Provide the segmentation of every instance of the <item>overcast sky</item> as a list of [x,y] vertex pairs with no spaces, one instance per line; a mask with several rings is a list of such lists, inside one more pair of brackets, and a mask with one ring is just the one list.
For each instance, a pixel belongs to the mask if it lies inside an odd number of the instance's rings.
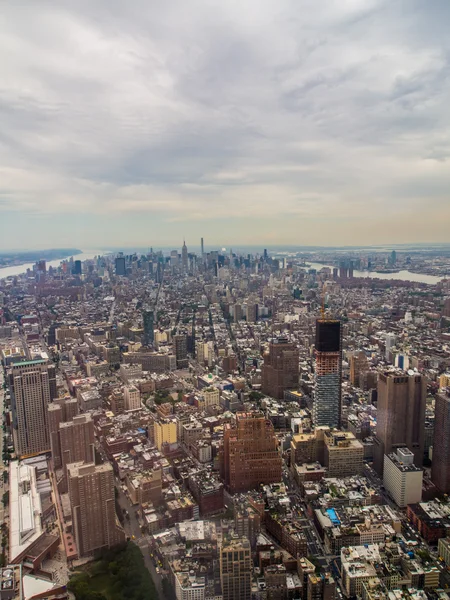
[[123,245],[179,245],[198,245],[202,235],[208,245],[247,244],[347,245],[450,241],[450,0],[107,0],[18,0],[1,4],[0,25],[0,248],[76,246],[84,249]]

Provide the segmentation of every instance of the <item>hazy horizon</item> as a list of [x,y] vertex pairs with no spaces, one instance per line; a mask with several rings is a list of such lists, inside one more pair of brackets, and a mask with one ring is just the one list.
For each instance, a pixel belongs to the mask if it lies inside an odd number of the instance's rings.
[[3,5],[0,42],[2,55],[0,93],[0,249],[16,250],[24,248],[180,247],[183,239],[194,248],[203,236],[208,245],[225,246],[366,247],[447,243],[450,218],[450,113],[449,42],[450,3],[446,0],[395,2],[384,0],[283,0],[214,3],[203,0],[160,2],[137,0],[127,3],[111,0],[50,3],[28,1]]

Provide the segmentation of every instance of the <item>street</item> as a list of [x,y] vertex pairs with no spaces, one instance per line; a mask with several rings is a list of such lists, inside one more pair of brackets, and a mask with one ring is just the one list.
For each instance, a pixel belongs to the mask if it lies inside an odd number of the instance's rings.
[[127,536],[140,547],[144,558],[145,565],[149,571],[157,592],[159,600],[165,600],[162,584],[162,579],[160,575],[156,573],[155,565],[150,556],[149,547],[149,536],[141,534],[141,528],[136,513],[136,507],[131,504],[121,487],[120,481],[116,478],[116,488],[118,492],[118,503],[122,509],[128,512],[129,518],[124,518],[123,526]]

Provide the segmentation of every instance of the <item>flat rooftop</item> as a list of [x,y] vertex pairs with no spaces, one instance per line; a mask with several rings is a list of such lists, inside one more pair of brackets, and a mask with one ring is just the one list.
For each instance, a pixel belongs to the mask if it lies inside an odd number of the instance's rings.
[[35,467],[14,460],[10,465],[10,473],[9,477],[10,485],[10,546],[9,550],[10,556],[10,562],[15,562],[16,557],[18,557],[42,535],[43,531],[41,523],[41,516],[42,510],[40,497],[37,486],[36,477],[36,471]]

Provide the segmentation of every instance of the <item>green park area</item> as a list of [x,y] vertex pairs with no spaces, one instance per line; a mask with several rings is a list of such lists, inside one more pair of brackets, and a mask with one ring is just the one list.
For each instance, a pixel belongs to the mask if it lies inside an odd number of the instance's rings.
[[157,593],[149,573],[145,566],[144,560],[140,548],[131,542],[124,545],[101,553],[98,559],[73,575],[69,582],[68,587],[74,594],[77,600],[124,600],[157,600]]

